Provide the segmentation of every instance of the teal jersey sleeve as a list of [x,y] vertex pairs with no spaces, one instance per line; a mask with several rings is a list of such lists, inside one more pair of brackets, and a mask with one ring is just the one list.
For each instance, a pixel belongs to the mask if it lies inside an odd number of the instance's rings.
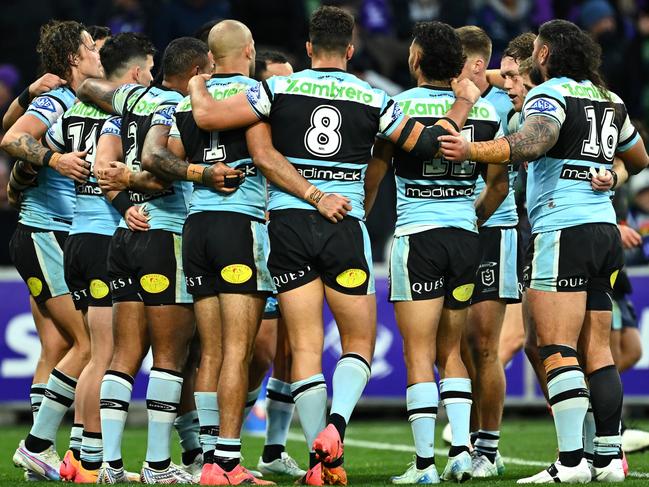
[[524,103],[523,110],[523,118],[526,119],[532,116],[543,116],[551,119],[557,122],[561,128],[566,118],[566,102],[564,96],[552,86],[547,83],[543,83],[529,91]]
[[134,95],[139,95],[146,89],[144,86],[136,84],[124,84],[117,88],[113,94],[112,103],[113,110],[116,114],[123,115],[130,106],[135,100]]

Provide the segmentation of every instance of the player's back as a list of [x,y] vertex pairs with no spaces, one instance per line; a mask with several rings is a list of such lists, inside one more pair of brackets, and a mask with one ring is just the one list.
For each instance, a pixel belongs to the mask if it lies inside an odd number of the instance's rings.
[[[122,116],[121,139],[126,163],[133,171],[141,171],[142,152],[145,138],[150,128],[155,125],[163,125],[171,127],[176,106],[184,98],[178,91],[161,86],[153,86],[146,88],[140,85],[124,85],[117,90],[113,98],[113,106]],[[184,181],[175,181],[166,189],[152,193],[143,193],[131,191],[131,201],[136,204],[145,204],[150,218],[149,223],[151,229],[159,229],[180,233],[187,214],[187,206],[191,190],[191,184]],[[119,226],[126,228],[123,220]]]
[[[474,205],[476,180],[478,176],[478,169],[476,163],[468,161],[452,162],[441,157],[428,161],[421,161],[401,149],[395,148],[393,163],[395,172],[397,191],[397,212],[396,235],[404,235],[435,227],[449,227],[460,228],[470,231],[477,231]],[[394,98],[399,104],[405,114],[428,126],[434,125],[439,119],[444,117],[455,101],[455,97],[451,88],[422,86],[405,91]],[[491,140],[502,134],[500,119],[493,105],[481,98],[473,107],[462,130],[463,136],[473,141]]]
[[[187,159],[193,163],[208,165],[221,162],[244,172],[247,177],[235,192],[228,194],[221,193],[212,188],[198,184],[194,185],[189,205],[189,214],[205,211],[230,211],[247,214],[255,218],[264,219],[266,204],[266,180],[261,171],[253,164],[248,151],[244,129],[216,132],[208,132],[200,129],[196,124],[192,115],[190,98],[186,96],[176,109],[174,125],[169,137],[180,137],[186,153]],[[215,100],[227,98],[254,86],[257,82],[251,78],[236,74],[215,74],[207,83],[208,90]]]
[[70,230],[70,234],[91,233],[106,235],[113,235],[120,218],[119,214],[105,199],[94,174],[97,143],[105,121],[113,116],[91,104],[79,102],[66,111],[59,121],[47,132],[47,141],[50,146],[61,152],[86,151],[85,159],[90,165],[90,175],[87,181],[83,183],[75,183],[76,201],[73,221]]
[[[303,176],[323,191],[339,193],[350,198],[353,209],[349,215],[360,219],[364,218],[363,204],[364,198],[364,177],[375,136],[378,132],[390,133],[398,124],[402,117],[392,101],[383,91],[371,88],[369,84],[338,68],[305,69],[288,77],[273,77],[261,85],[258,92],[249,92],[249,100],[257,112],[268,116],[272,126],[273,144],[283,155],[289,159]],[[270,210],[293,208],[314,209],[307,203],[271,186],[269,206]]]
[[[72,221],[75,201],[74,194],[74,182],[61,174],[49,167],[39,169],[35,187],[27,188],[23,194],[20,215],[20,222],[26,225],[45,229],[67,231]],[[74,104],[76,96],[66,85],[46,93],[33,100],[26,112],[42,121],[49,129],[64,112]]]
[[542,157],[529,163],[527,186],[528,209],[533,232],[549,231],[589,223],[606,223],[615,224],[615,214],[610,201],[610,193],[592,190],[590,182],[590,168],[604,166],[611,170],[615,152],[629,149],[638,139],[638,134],[630,122],[624,103],[616,94],[610,92],[610,99],[589,81],[578,82],[565,77],[552,79],[536,87],[528,93],[523,110],[524,119],[541,115],[548,117],[561,126],[559,137],[555,145]]

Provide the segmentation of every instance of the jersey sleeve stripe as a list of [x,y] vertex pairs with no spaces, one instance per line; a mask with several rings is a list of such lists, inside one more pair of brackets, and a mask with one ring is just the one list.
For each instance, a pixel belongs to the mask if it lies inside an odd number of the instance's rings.
[[627,145],[630,141],[634,139],[638,133],[637,129],[634,128],[633,131],[630,136],[623,140],[618,143],[618,146],[623,146]]

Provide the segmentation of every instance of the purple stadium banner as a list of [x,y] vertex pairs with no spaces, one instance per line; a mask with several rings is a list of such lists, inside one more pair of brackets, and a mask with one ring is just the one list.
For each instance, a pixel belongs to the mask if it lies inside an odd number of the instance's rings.
[[[14,271],[0,272],[0,403],[27,401],[33,372],[39,355],[40,347],[30,312],[27,289]],[[393,307],[387,300],[387,278],[379,277],[376,281],[378,309],[377,343],[372,368],[372,378],[365,391],[363,400],[369,403],[403,402],[405,396],[406,376],[402,353],[402,343],[394,318]],[[635,368],[622,375],[627,402],[638,402],[649,403],[649,305],[649,269],[641,269],[630,275],[635,292],[632,297],[638,316],[645,354]],[[542,400],[532,372],[524,356],[520,352],[507,367],[507,401],[512,404],[530,404]],[[325,346],[323,360],[325,375],[329,382],[340,353],[340,344],[335,322],[330,311],[325,309]],[[152,362],[148,356],[136,381],[133,398],[144,399],[146,388],[146,378]]]

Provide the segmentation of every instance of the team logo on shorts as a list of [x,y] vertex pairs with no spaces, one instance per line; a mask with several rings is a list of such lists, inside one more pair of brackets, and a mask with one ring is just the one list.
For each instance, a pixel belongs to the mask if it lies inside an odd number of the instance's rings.
[[109,292],[108,285],[99,279],[92,279],[89,287],[91,296],[96,299],[101,299],[107,296]]
[[232,264],[225,267],[221,270],[221,275],[223,279],[227,282],[231,284],[241,284],[247,282],[251,278],[253,273],[251,268],[244,264]]
[[27,285],[31,294],[33,297],[37,297],[41,294],[43,286],[42,282],[39,278],[35,277],[31,277],[27,279]]
[[341,286],[347,288],[355,288],[360,286],[366,282],[367,278],[366,272],[361,269],[348,269],[340,273],[336,278],[336,282]]
[[143,289],[147,292],[152,294],[156,294],[160,293],[164,291],[168,288],[170,283],[169,279],[165,276],[160,274],[146,274],[140,278],[140,284]]
[[458,286],[453,290],[452,294],[455,299],[460,302],[465,302],[469,300],[472,296],[474,289],[474,284],[465,284],[467,285]]

